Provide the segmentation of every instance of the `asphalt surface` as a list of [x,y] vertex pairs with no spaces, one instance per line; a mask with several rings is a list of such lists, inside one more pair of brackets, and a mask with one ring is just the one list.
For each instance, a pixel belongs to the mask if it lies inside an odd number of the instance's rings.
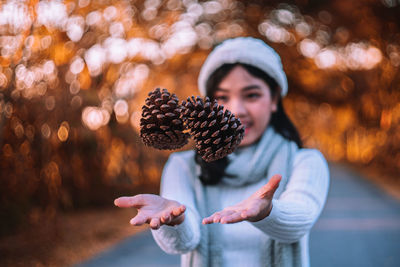
[[[331,267],[335,266],[368,267],[400,267],[400,201],[391,197],[376,186],[369,182],[356,172],[346,167],[332,163],[330,167],[331,175],[331,183],[327,203],[319,219],[313,228],[310,235],[310,258],[312,267]],[[116,245],[111,249],[84,263],[78,265],[75,267],[105,267],[113,266],[120,267],[131,266],[150,267],[163,266],[174,267],[179,266],[179,256],[166,254],[158,247],[152,238],[150,231],[145,231],[127,239]]]

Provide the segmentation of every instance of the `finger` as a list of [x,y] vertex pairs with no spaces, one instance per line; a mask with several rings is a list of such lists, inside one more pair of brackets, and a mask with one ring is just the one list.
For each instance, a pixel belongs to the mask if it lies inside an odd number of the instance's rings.
[[159,229],[161,225],[160,219],[158,218],[152,218],[150,222],[150,227],[155,230]]
[[174,208],[172,211],[173,216],[175,216],[176,217],[181,215],[181,214],[185,212],[186,208],[184,205],[181,205],[181,206]]
[[213,222],[213,223],[217,223],[220,222],[221,216],[222,218],[221,213],[218,212],[216,213],[213,215],[212,214],[213,220],[212,218]]
[[167,224],[171,222],[172,219],[170,214],[169,212],[165,212],[161,217],[160,220],[163,224]]
[[212,216],[213,216],[213,221],[214,223],[218,223],[221,222],[221,218],[225,216],[227,216],[233,213],[235,211],[231,210],[222,210],[222,211],[214,213]]
[[143,216],[139,214],[140,215],[137,215],[133,218],[130,220],[130,224],[135,226],[139,226],[145,224],[148,219],[146,216]]
[[218,223],[221,217],[222,213],[222,211],[220,212],[216,212],[210,216],[206,218],[203,219],[203,224],[205,224]]
[[213,215],[212,215],[208,217],[203,219],[202,222],[204,224],[212,224],[213,222]]
[[244,219],[249,219],[254,217],[258,214],[256,209],[249,209],[247,210],[246,210],[241,213],[241,217]]
[[141,194],[131,197],[121,197],[114,200],[114,204],[119,207],[125,208],[132,207],[138,208],[142,207],[145,203],[145,197]]
[[220,221],[223,224],[231,223],[235,223],[245,220],[241,217],[241,213],[240,212],[236,212],[232,214],[227,216],[222,217]]
[[233,210],[224,210],[220,212],[219,211],[218,217],[218,221],[213,220],[215,221],[213,222],[218,222],[222,223],[222,218],[226,217],[230,217],[229,216],[236,213],[238,211],[231,209]]
[[208,218],[204,218],[202,221],[202,224],[212,224],[213,222],[211,218],[210,217],[206,217]]
[[181,205],[179,208],[179,209],[181,213],[181,214],[185,212],[186,208],[184,205]]
[[282,176],[278,174],[272,176],[266,185],[263,186],[260,190],[260,197],[272,199],[273,196],[275,192],[279,186],[279,184],[282,178]]

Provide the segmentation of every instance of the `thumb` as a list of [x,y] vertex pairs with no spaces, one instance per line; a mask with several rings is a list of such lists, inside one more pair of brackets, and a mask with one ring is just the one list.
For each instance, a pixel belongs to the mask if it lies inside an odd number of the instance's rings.
[[275,192],[279,186],[279,184],[282,178],[282,176],[278,174],[274,174],[270,179],[267,184],[262,187],[260,191],[260,196],[263,198],[267,198],[272,199],[273,196]]
[[129,197],[125,197],[127,196],[121,197],[120,197],[114,200],[114,205],[119,207],[124,208],[133,207],[138,208],[142,207],[145,203],[145,200],[143,195],[135,195],[137,196]]

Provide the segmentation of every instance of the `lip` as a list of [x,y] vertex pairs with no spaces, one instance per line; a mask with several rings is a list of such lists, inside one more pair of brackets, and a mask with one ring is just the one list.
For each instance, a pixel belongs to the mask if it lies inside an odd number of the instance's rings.
[[244,125],[245,129],[245,135],[249,132],[252,126],[252,123],[243,121],[242,124]]

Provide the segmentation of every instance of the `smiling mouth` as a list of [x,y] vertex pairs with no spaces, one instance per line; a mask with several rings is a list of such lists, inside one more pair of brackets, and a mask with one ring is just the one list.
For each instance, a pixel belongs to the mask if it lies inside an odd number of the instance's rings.
[[252,126],[252,124],[250,123],[242,122],[243,126],[244,124],[245,130],[245,134],[247,134]]

